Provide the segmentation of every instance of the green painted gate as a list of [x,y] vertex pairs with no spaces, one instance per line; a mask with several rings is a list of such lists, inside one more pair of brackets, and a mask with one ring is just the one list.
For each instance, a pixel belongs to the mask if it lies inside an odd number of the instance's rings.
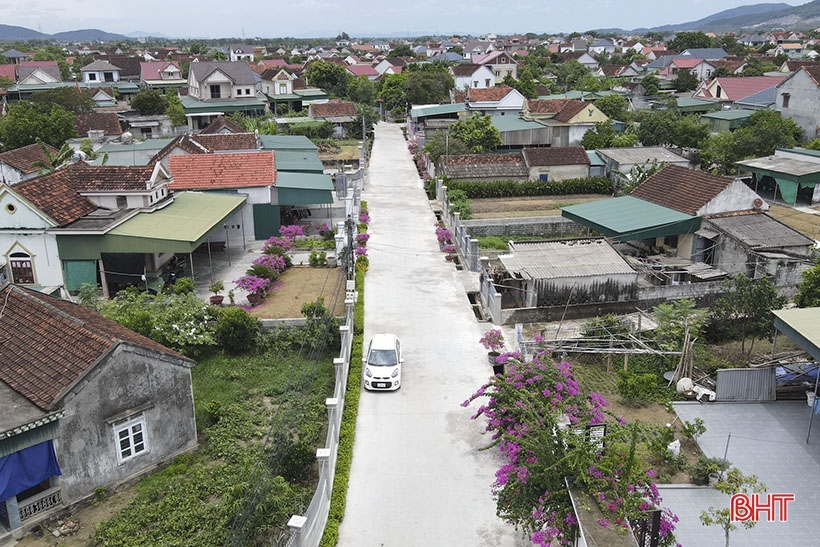
[[254,236],[256,240],[264,240],[274,236],[278,236],[281,224],[280,207],[268,204],[253,204]]

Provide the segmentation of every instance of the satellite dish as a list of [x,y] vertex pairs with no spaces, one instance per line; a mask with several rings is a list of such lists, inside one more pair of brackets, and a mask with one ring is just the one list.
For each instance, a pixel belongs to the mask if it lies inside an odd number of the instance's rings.
[[676,385],[676,389],[677,393],[684,393],[692,390],[694,386],[694,382],[689,377],[684,377],[679,380]]
[[74,163],[78,163],[82,161],[84,162],[87,158],[87,154],[84,152],[80,150],[74,152],[71,156],[71,161]]

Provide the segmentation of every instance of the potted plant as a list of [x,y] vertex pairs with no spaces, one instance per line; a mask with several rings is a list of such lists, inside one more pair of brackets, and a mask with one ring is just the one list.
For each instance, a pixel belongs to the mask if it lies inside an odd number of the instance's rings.
[[493,367],[494,374],[504,374],[504,364],[497,362],[501,351],[504,347],[505,344],[503,334],[499,329],[492,329],[484,333],[484,334],[479,341],[488,351],[488,358],[489,362]]
[[251,274],[246,274],[235,281],[236,287],[245,290],[247,293],[248,302],[252,305],[257,305],[264,297],[271,284],[271,280],[266,278]]
[[224,284],[222,280],[213,280],[209,287],[209,291],[213,293],[213,296],[210,297],[210,303],[213,305],[221,305],[225,297],[219,294],[224,288]]
[[719,480],[720,475],[723,471],[727,470],[729,466],[729,462],[720,458],[711,458],[701,455],[697,463],[693,465],[690,471],[693,483],[702,486],[708,484],[712,485]]
[[441,250],[445,253],[445,259],[448,261],[453,261],[456,255],[456,249],[455,245],[449,244],[441,246]]

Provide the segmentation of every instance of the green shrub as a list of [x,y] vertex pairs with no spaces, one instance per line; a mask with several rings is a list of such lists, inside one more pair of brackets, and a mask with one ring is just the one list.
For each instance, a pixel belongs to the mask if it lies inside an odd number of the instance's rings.
[[222,310],[217,324],[216,333],[217,343],[227,352],[234,355],[245,352],[253,348],[261,328],[259,320],[253,317],[240,307],[227,307]]
[[591,177],[576,179],[568,179],[557,181],[521,181],[505,180],[488,182],[447,180],[448,197],[452,191],[464,191],[469,199],[537,196],[579,194],[600,194],[611,195],[613,191],[612,181],[605,177]]
[[316,459],[315,452],[316,454],[315,446],[302,441],[298,441],[290,444],[284,449],[284,453],[278,473],[290,482],[304,482],[307,468],[314,463]]
[[193,279],[190,277],[183,277],[176,280],[172,287],[173,294],[180,295],[189,294],[193,294],[195,289],[195,285]]
[[340,347],[340,338],[339,323],[338,319],[334,317],[331,311],[324,306],[324,297],[319,297],[315,302],[307,303],[302,306],[302,313],[307,319],[304,330],[304,334],[313,349],[324,351]]
[[327,253],[323,251],[312,251],[309,256],[309,265],[312,267],[327,267]]
[[616,383],[616,387],[624,402],[629,403],[639,403],[652,400],[656,397],[658,380],[656,375],[647,373],[645,374],[634,374],[628,371],[620,370],[618,379]]

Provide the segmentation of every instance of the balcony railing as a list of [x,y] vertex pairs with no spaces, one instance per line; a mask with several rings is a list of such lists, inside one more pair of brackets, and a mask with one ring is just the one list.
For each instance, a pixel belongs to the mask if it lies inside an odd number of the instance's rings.
[[20,521],[23,522],[62,504],[61,491],[60,487],[53,487],[29,498],[20,501],[19,508]]

